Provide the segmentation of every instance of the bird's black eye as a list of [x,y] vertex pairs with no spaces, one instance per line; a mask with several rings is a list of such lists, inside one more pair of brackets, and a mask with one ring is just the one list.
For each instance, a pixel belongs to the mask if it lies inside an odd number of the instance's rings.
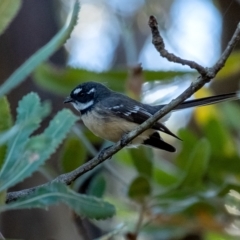
[[85,94],[83,92],[79,92],[78,95],[79,96],[83,96]]

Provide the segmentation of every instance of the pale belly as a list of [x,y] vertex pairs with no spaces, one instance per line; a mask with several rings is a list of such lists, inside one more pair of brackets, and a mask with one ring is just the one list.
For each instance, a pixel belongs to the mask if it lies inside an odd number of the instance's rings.
[[[110,119],[108,118],[104,118],[100,116],[96,113],[87,114],[89,113],[86,114],[82,116],[82,120],[86,127],[93,132],[93,133],[101,138],[114,142],[116,142],[120,140],[123,135],[129,132],[135,128],[136,128],[137,124],[129,122],[123,119],[118,120],[120,119],[114,117]],[[148,130],[147,130],[135,139],[133,140],[132,144],[136,144],[136,145],[140,144],[146,139],[147,139],[150,134],[154,132],[154,130],[150,129]]]

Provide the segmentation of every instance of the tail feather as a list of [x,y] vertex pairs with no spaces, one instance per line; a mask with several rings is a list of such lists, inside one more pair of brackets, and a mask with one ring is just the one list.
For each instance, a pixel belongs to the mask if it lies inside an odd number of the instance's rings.
[[151,135],[150,135],[148,139],[146,139],[143,143],[143,145],[147,145],[155,148],[164,150],[170,152],[175,152],[176,150],[173,146],[163,141],[160,137],[159,133],[156,132]]
[[213,104],[226,101],[238,100],[240,97],[238,92],[234,92],[236,93],[230,93],[213,96],[197,99],[192,100],[188,100],[182,103],[173,110],[179,110],[194,107],[200,106],[204,106]]

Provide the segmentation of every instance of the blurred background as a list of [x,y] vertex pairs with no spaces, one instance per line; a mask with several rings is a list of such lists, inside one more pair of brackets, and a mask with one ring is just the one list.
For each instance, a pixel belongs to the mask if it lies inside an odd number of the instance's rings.
[[[116,217],[107,221],[89,221],[76,216],[65,206],[61,205],[52,207],[47,210],[31,210],[11,211],[1,215],[1,231],[6,238],[35,240],[52,239],[60,240],[71,239],[96,239],[111,231],[112,235],[102,239],[226,239],[238,239],[240,234],[239,213],[240,165],[239,137],[240,125],[240,111],[238,102],[173,114],[167,123],[168,127],[182,138],[183,143],[170,138],[165,138],[178,149],[177,153],[170,155],[160,151],[153,151],[149,149],[131,150],[123,150],[106,163],[80,178],[72,187],[82,193],[95,194],[105,198],[117,207]],[[63,100],[77,84],[87,81],[100,81],[116,91],[123,92],[134,98],[151,104],[166,103],[179,94],[197,77],[196,73],[187,67],[171,63],[160,57],[151,42],[151,34],[148,24],[149,15],[153,15],[157,18],[160,30],[168,50],[183,58],[196,61],[206,67],[210,67],[217,61],[232,35],[240,19],[240,1],[236,0],[127,0],[82,0],[78,23],[66,44],[45,63],[39,67],[35,71],[23,84],[8,95],[13,115],[20,99],[30,91],[38,92],[42,100],[50,101],[52,105],[52,113],[43,124],[42,129],[57,111],[63,108]],[[0,78],[2,82],[34,53],[51,39],[66,21],[73,2],[61,0],[24,0],[19,13],[5,33],[0,37]],[[18,190],[41,184],[64,172],[70,171],[92,157],[104,146],[110,145],[92,134],[79,122],[69,137],[58,151],[39,172],[11,190]],[[240,72],[240,54],[238,45],[225,67],[211,84],[197,93],[195,97],[238,91]],[[145,180],[152,190],[140,192],[141,200],[130,191],[137,185],[144,188]],[[191,165],[191,159],[196,159],[197,165]],[[194,171],[198,177],[190,176]],[[182,176],[190,177],[182,181]]]

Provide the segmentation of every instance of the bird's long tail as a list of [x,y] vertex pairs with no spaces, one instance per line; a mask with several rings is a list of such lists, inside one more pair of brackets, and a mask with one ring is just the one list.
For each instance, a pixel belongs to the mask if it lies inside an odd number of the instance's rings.
[[238,92],[233,92],[235,93],[230,93],[213,96],[197,99],[192,100],[188,100],[182,103],[173,110],[179,110],[193,107],[210,105],[213,104],[221,102],[228,101],[236,100],[240,99],[240,93]]

